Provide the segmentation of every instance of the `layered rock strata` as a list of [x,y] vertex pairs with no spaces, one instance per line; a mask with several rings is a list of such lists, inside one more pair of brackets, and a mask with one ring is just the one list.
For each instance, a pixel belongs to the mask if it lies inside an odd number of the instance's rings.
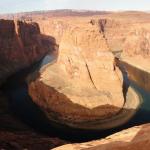
[[133,18],[133,19],[129,17],[128,19],[112,19],[114,18],[109,19],[105,19],[99,20],[100,27],[101,27],[106,39],[110,49],[114,51],[121,50],[122,50],[121,59],[121,63],[125,65],[126,70],[128,74],[129,79],[133,81],[138,85],[144,89],[148,91],[150,91],[149,81],[150,75],[150,23],[149,19],[144,19],[144,15],[142,20],[140,16],[138,20],[137,18]]
[[53,38],[53,45],[52,43],[52,39],[51,37],[51,41],[49,36],[43,35],[40,33],[40,31],[39,27],[37,23],[29,22],[31,23],[26,22],[9,20],[0,20],[0,83],[9,76],[21,69],[32,64],[42,58],[46,53],[52,49],[55,43]]

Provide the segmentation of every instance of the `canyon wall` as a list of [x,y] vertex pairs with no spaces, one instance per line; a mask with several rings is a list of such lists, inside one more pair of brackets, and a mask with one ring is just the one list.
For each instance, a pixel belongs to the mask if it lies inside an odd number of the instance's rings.
[[[150,54],[150,23],[149,18],[150,15],[145,13],[141,14],[132,13],[130,14],[114,14],[112,13],[111,15],[107,15],[88,17],[73,17],[63,17],[65,18],[58,17],[50,18],[46,20],[39,20],[35,18],[35,19],[39,24],[42,33],[46,33],[50,35],[54,35],[55,38],[60,40],[64,31],[70,26],[74,26],[73,25],[77,27],[82,26],[93,26],[93,28],[98,28],[99,32],[103,35],[104,39],[106,40],[107,46],[111,51],[123,50],[123,55],[121,56],[137,56],[139,55],[145,58],[149,58]],[[52,29],[54,30],[49,30]]]
[[[134,81],[139,85],[143,85],[142,87],[147,90],[150,90],[144,87],[148,84],[143,82],[143,78],[146,80],[150,70],[150,60],[149,62],[150,56],[150,27],[149,14],[140,13],[130,14],[119,14],[115,14],[104,16],[106,15],[100,17],[82,18],[79,17],[74,19],[72,18],[52,18],[48,20],[43,20],[39,22],[39,24],[42,33],[48,33],[49,35],[53,35],[56,39],[59,44],[65,33],[67,37],[69,42],[65,44],[65,50],[68,46],[67,50],[75,45],[83,44],[79,46],[85,49],[89,49],[93,47],[97,54],[102,50],[118,51],[122,50],[121,59],[125,62],[133,66],[133,70],[131,72],[131,68],[127,67],[126,68],[129,74],[130,79]],[[76,35],[72,38],[70,34],[76,34]],[[80,29],[80,34],[73,33],[79,31]],[[74,41],[74,45],[68,44]],[[79,28],[85,28],[86,32],[83,30]],[[90,26],[93,31],[90,31],[89,30]],[[84,37],[81,32],[85,32]],[[90,52],[88,54],[92,55],[94,53]],[[97,37],[101,38],[101,42]],[[135,71],[137,74],[135,77]],[[136,71],[135,68],[139,69]],[[89,31],[91,34],[89,35]]]
[[[8,77],[17,72],[27,67],[28,67],[37,62],[49,52],[52,52],[57,47],[55,39],[51,36],[49,36],[40,32],[40,29],[38,24],[34,22],[28,22],[16,20],[0,20],[0,85],[6,81]],[[35,149],[39,150],[44,149],[52,149],[52,148],[65,143],[66,142],[56,137],[54,138],[43,135],[32,128],[23,121],[19,119],[20,111],[19,111],[22,107],[18,105],[19,109],[14,107],[12,103],[13,100],[9,97],[13,96],[7,91],[10,90],[14,94],[13,88],[14,84],[10,82],[15,82],[14,85],[19,85],[18,89],[21,89],[24,83],[20,83],[17,79],[22,79],[22,73],[16,80],[14,79],[9,80],[10,83],[7,82],[2,88],[0,92],[0,149],[13,149],[17,150],[24,149]],[[35,111],[36,111],[35,107],[31,103],[27,104],[28,102],[24,103],[22,98],[17,97],[22,105],[27,105],[23,107],[27,115],[29,110],[33,106]],[[26,95],[24,90],[21,94]],[[17,111],[17,117],[14,115]],[[29,122],[31,118],[29,116],[28,120]],[[8,88],[11,84],[12,88]],[[15,98],[14,103],[17,103]],[[20,91],[15,90],[19,93]],[[5,91],[5,87],[7,88]],[[23,114],[23,118],[25,118]],[[34,122],[34,118],[32,121]]]
[[[92,54],[93,49],[95,49],[97,54],[101,51],[109,50],[113,51],[118,50],[123,50],[122,57],[124,59],[132,59],[135,63],[139,63],[135,59],[142,61],[147,59],[147,63],[143,66],[149,66],[149,62],[150,40],[150,29],[149,31],[150,24],[148,20],[137,19],[133,19],[129,17],[129,19],[125,18],[110,16],[102,16],[100,20],[98,17],[84,17],[86,18],[79,17],[75,17],[75,19],[69,17],[63,18],[53,18],[45,20],[39,20],[35,18],[36,23],[30,22],[18,21],[4,20],[0,20],[0,65],[1,63],[0,69],[1,73],[0,80],[3,81],[3,77],[7,78],[10,75],[20,69],[31,64],[42,57],[48,51],[55,48],[54,46],[57,42],[59,45],[63,38],[67,38],[66,40],[70,41],[63,44],[66,46],[62,49],[70,49],[76,45],[81,48],[90,50],[88,53]],[[74,34],[73,38],[70,34]],[[74,44],[68,44],[72,42]]]
[[138,20],[133,18],[133,19],[129,17],[128,19],[120,19],[122,18],[116,19],[113,18],[109,19],[103,19],[99,20],[100,31],[103,32],[107,42],[109,49],[113,51],[119,50],[123,51],[120,59],[124,62],[122,62],[126,69],[128,73],[128,77],[137,84],[144,89],[148,91],[150,91],[149,81],[150,79],[150,21],[148,20],[143,20],[139,16]]
[[144,69],[144,67],[140,66],[139,66],[136,64],[126,60],[124,61],[120,61],[120,64],[124,65],[126,70],[127,70],[128,74],[128,78],[132,81],[133,81],[139,86],[145,90],[149,92],[150,90],[150,73],[149,69]]
[[32,64],[37,61],[41,59],[46,53],[54,48],[55,43],[55,39],[49,36],[43,35],[40,33],[40,29],[37,23],[29,22],[31,23],[26,22],[9,20],[0,20],[0,83],[2,82],[9,76],[21,69]]
[[103,32],[106,39],[109,47],[111,51],[119,50],[123,50],[123,56],[134,56],[138,55],[149,58],[150,54],[150,23],[149,21],[141,22],[136,20],[124,19],[115,19],[111,18],[113,19],[100,19],[99,22],[100,30]]

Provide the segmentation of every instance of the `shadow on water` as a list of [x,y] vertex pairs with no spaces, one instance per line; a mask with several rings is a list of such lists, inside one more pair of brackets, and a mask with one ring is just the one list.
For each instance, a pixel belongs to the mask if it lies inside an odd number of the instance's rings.
[[142,96],[143,101],[139,110],[135,116],[130,122],[131,124],[135,124],[137,125],[145,123],[149,123],[150,121],[150,93],[146,91],[140,87],[138,86],[133,82],[131,82],[131,85],[137,92],[138,93]]
[[126,95],[128,91],[129,85],[130,87],[130,82],[128,78],[128,74],[124,66],[119,60],[118,58],[115,58],[115,62],[117,66],[118,66],[121,71],[123,78],[123,83],[122,87],[123,91],[122,90],[124,98],[125,99],[126,99]]
[[[61,130],[60,128],[56,128],[57,124],[50,122],[46,116],[32,100],[28,93],[28,88],[27,84],[25,80],[28,74],[29,74],[40,69],[40,68],[48,63],[51,63],[57,59],[57,56],[53,57],[51,56],[53,55],[46,55],[42,60],[31,67],[25,69],[17,73],[8,79],[6,84],[4,85],[2,89],[3,91],[8,97],[11,108],[15,115],[26,124],[27,124],[38,132],[48,135],[51,137],[57,137],[68,140],[72,142],[80,142],[87,141],[89,140],[102,138],[119,131],[123,129],[137,125],[144,123],[150,122],[150,93],[147,92],[142,89],[133,83],[131,83],[132,87],[136,89],[138,93],[142,96],[144,101],[140,109],[134,117],[129,122],[122,126],[114,129],[110,129],[106,131],[88,131],[72,130],[72,128],[67,127],[63,125],[61,125]],[[130,83],[127,77],[127,74],[125,70],[123,71],[124,85],[128,87]],[[124,92],[127,92],[127,88],[126,91]]]

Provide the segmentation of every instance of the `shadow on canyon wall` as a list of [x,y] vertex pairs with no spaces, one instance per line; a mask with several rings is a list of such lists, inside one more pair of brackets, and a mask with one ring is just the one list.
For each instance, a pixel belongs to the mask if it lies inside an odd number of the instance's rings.
[[[42,149],[40,148],[48,149],[64,144],[64,141],[52,139],[46,136],[42,136],[40,133],[35,131],[37,124],[33,123],[35,122],[40,124],[40,122],[35,121],[40,115],[40,111],[41,110],[37,111],[38,107],[35,106],[29,98],[28,95],[26,80],[27,75],[32,72],[39,69],[43,65],[47,64],[47,63],[52,61],[52,59],[44,55],[54,53],[56,58],[58,46],[54,37],[47,35],[41,34],[39,27],[37,23],[28,23],[17,21],[17,27],[13,20],[0,20],[0,85],[1,83],[0,92],[0,148],[13,149],[22,149],[26,148],[37,149]],[[30,117],[32,114],[37,116]],[[17,148],[19,144],[21,148]]]
[[[54,123],[50,122],[48,117],[43,112],[32,100],[28,93],[28,86],[26,81],[26,77],[31,73],[36,72],[38,73],[42,66],[46,65],[48,63],[52,63],[57,60],[58,54],[58,52],[55,53],[55,57],[51,58],[52,53],[53,49],[57,51],[58,47],[55,38],[50,36],[44,35],[41,34],[40,37],[45,40],[43,40],[44,45],[46,45],[46,47],[50,48],[50,52],[40,61],[36,63],[32,66],[21,70],[13,75],[7,79],[6,83],[3,85],[1,89],[5,95],[9,99],[5,99],[5,101],[8,101],[10,108],[13,113],[13,115],[24,123],[31,127],[33,129],[38,133],[47,135],[50,137],[57,137],[73,142],[78,142],[91,140],[100,138],[105,137],[111,134],[126,128],[136,125],[148,122],[150,119],[144,120],[134,119],[130,122],[120,127],[114,129],[110,129],[106,131],[86,131],[69,128],[69,127],[62,124],[59,125]],[[86,111],[88,111],[88,109],[82,106],[71,103],[69,99],[68,98],[68,102],[72,105],[75,105],[80,108]],[[142,115],[149,116],[150,114],[150,110],[146,110],[142,109]],[[10,130],[11,126],[11,123],[10,125],[6,125],[7,129],[5,129],[4,123],[2,128],[6,130]],[[126,95],[127,91],[128,87],[124,92],[126,98]],[[128,112],[133,111],[135,111],[131,109],[127,109]],[[13,126],[15,127],[11,130],[17,130],[17,127]],[[126,80],[126,76],[124,76],[124,81]],[[100,107],[98,108],[93,108],[96,109],[101,109]],[[125,81],[123,87],[125,87]],[[66,95],[62,95],[63,97]],[[1,129],[1,125],[0,123],[0,127]]]
[[28,23],[20,21],[8,20],[2,20],[4,19],[0,20],[0,83],[2,82],[14,73],[24,68],[29,66],[38,61],[43,57],[45,56],[45,54],[57,48],[58,45],[56,43],[55,38],[47,35],[42,34],[40,31],[39,25],[37,23],[33,22]]

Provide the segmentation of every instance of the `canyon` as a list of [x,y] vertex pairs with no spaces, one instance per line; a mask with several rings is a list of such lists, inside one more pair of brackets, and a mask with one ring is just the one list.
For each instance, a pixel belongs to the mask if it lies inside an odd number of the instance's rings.
[[[139,108],[141,103],[140,97],[131,86],[127,87],[127,92],[124,88],[125,80],[122,71],[116,64],[113,52],[118,51],[122,52],[119,58],[127,71],[129,79],[144,89],[149,91],[149,73],[150,41],[150,14],[142,12],[122,12],[118,13],[106,12],[93,12],[93,14],[82,12],[67,13],[64,11],[61,15],[57,12],[55,17],[54,12],[22,14],[11,16],[3,16],[4,19],[0,20],[0,84],[3,86],[13,74],[37,63],[45,57],[54,57],[54,61],[48,62],[27,74],[23,80],[27,87],[27,92],[31,100],[53,125],[61,130],[72,130],[76,129],[90,131],[99,131],[114,128],[122,125],[126,123],[135,115]],[[0,139],[4,139],[0,144],[0,148],[10,148],[11,146],[16,149],[26,148],[39,149],[44,145],[43,149],[51,149],[64,144],[70,143],[72,141],[56,138],[39,133],[27,126],[12,115],[13,109],[9,110],[9,102],[7,94],[1,92],[1,103],[3,104],[1,110],[1,118],[3,123],[0,126]],[[120,132],[105,139],[94,141],[87,143],[66,145],[55,149],[87,149],[91,150],[102,149],[116,149],[123,148],[123,150],[137,148],[133,145],[139,144],[139,147],[146,149],[141,145],[149,146],[148,134],[149,132],[149,124],[138,126]],[[7,131],[7,128],[12,128],[14,131]],[[30,137],[28,141],[24,141],[25,137]],[[118,137],[122,144],[121,146],[118,142]],[[131,140],[133,136],[136,136],[135,140]],[[15,20],[5,20],[13,18]],[[129,137],[131,142],[127,141]],[[13,125],[17,128],[16,130]]]

